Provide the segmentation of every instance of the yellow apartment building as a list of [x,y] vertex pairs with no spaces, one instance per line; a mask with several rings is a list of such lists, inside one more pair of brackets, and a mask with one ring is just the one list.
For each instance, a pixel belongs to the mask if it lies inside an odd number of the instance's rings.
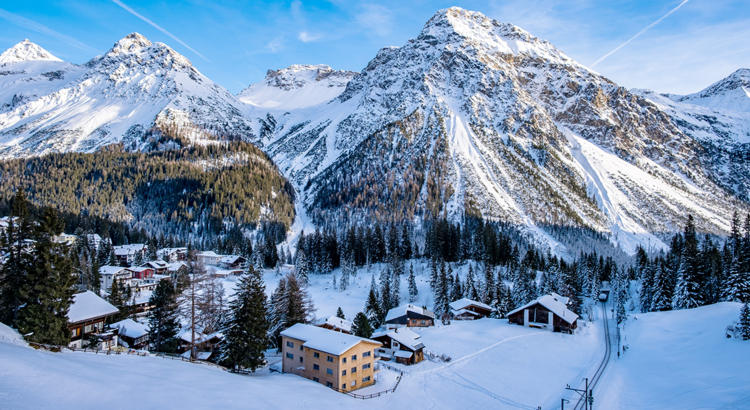
[[374,351],[381,346],[380,342],[305,324],[297,324],[281,332],[282,340],[283,372],[295,374],[341,391],[350,391],[371,385],[375,383],[375,373],[379,371]]

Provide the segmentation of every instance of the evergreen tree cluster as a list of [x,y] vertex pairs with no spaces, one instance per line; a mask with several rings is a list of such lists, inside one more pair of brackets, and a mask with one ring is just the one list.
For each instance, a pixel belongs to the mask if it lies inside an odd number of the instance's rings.
[[30,341],[58,345],[67,345],[70,340],[67,315],[74,293],[75,277],[70,259],[68,246],[55,240],[63,231],[64,223],[55,210],[51,208],[44,208],[36,215],[32,214],[23,192],[19,189],[12,201],[9,224],[4,234],[0,236],[0,251],[5,257],[5,262],[0,268],[0,322],[16,328]]
[[750,301],[750,213],[746,216],[743,223],[736,212],[732,220],[730,235],[723,244],[708,235],[702,236],[696,233],[693,217],[689,216],[683,232],[672,237],[669,252],[662,251],[650,256],[642,247],[637,250],[635,263],[629,278],[638,280],[638,292],[641,312],[645,312],[692,308],[724,301],[734,301],[745,303]]

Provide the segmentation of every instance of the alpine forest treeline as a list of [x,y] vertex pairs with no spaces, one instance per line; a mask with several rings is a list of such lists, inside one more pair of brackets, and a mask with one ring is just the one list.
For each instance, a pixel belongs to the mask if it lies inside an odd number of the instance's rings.
[[176,243],[192,242],[204,248],[215,248],[217,242],[232,235],[239,241],[243,227],[256,228],[259,223],[278,225],[274,232],[283,239],[294,218],[294,190],[266,154],[250,143],[235,141],[146,153],[125,152],[117,145],[97,153],[77,153],[51,154],[40,157],[0,161],[0,208],[7,208],[7,199],[12,197],[18,189],[24,190],[29,201],[36,206],[51,206],[66,214],[87,216],[104,219],[112,223],[125,223],[129,228],[172,239]]

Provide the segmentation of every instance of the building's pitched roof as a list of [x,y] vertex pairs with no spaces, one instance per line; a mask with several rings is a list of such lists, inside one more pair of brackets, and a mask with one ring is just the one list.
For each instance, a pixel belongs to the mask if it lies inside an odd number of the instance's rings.
[[490,310],[494,310],[490,306],[481,302],[475,301],[467,298],[463,298],[456,301],[450,303],[449,305],[452,309],[457,311],[468,307],[472,305],[485,309]]
[[175,272],[177,271],[184,266],[185,267],[187,267],[187,264],[185,262],[179,261],[181,262],[176,262],[168,264],[167,269],[168,271]]
[[380,342],[326,329],[314,326],[299,323],[281,332],[280,335],[303,341],[303,346],[313,349],[339,356],[358,344],[364,342],[368,342],[381,345]]
[[351,332],[352,322],[348,320],[342,319],[334,315],[325,318],[321,318],[315,321],[315,325],[318,326],[328,325],[334,328],[343,330],[347,332]]
[[406,304],[389,310],[385,320],[387,322],[389,321],[405,315],[409,311],[417,313],[421,315],[433,318],[435,317],[434,313],[426,309],[410,304]]
[[231,264],[236,263],[238,259],[245,259],[241,256],[235,255],[229,255],[222,257],[219,262],[222,263]]
[[149,267],[153,269],[160,269],[167,268],[169,264],[161,260],[156,260],[154,261],[150,261],[143,264],[142,267]]
[[88,319],[92,319],[113,314],[118,313],[118,309],[91,291],[75,294],[67,316],[70,323],[77,323]]
[[525,305],[514,310],[508,313],[508,315],[514,314],[538,303],[571,325],[573,323],[578,319],[578,315],[571,311],[561,302],[551,295],[545,295],[535,300],[530,302]]
[[380,332],[373,334],[371,338],[376,338],[384,336],[387,336],[412,350],[416,350],[424,347],[424,344],[419,341],[420,335],[406,328],[395,329],[395,330]]
[[562,296],[554,292],[551,292],[550,295],[558,301],[562,303],[567,306],[569,302],[569,298],[565,297]]
[[128,269],[123,267],[106,265],[105,266],[100,266],[99,271],[101,275],[114,275],[124,270],[131,271]]
[[120,335],[135,339],[142,337],[148,334],[149,330],[148,326],[137,322],[131,319],[127,319],[111,324],[110,327],[118,329]]
[[113,247],[115,255],[118,256],[122,256],[134,254],[136,252],[144,250],[147,247],[143,244],[131,244],[129,245],[122,245]]
[[216,257],[221,256],[212,251],[207,251],[205,252],[199,253],[198,256],[209,257]]

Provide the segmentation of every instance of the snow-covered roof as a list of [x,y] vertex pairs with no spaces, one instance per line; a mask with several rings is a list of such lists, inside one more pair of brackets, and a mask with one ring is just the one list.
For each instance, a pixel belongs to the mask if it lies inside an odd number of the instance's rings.
[[312,349],[317,350],[339,356],[358,344],[362,342],[368,342],[381,345],[380,342],[326,329],[314,326],[299,323],[281,332],[281,335],[287,337],[303,341],[303,346]]
[[469,314],[475,316],[479,316],[479,313],[474,312],[470,310],[464,309],[459,309],[457,310],[453,309],[453,314],[457,316],[460,315],[465,314]]
[[130,270],[123,267],[106,265],[100,267],[99,271],[101,275],[114,275],[124,270],[128,271]]
[[490,306],[481,302],[476,301],[466,298],[462,298],[449,304],[450,307],[455,310],[459,310],[464,309],[470,306],[475,306],[483,308],[483,309],[492,310]]
[[383,336],[387,336],[403,345],[408,347],[413,350],[416,350],[425,346],[416,339],[420,339],[420,335],[406,328],[400,328],[395,330],[380,332],[376,333],[372,335],[372,338],[375,338]]
[[160,269],[167,268],[169,264],[165,262],[160,260],[155,260],[157,261],[149,261],[142,265],[142,267],[149,267],[155,269]]
[[242,258],[241,256],[233,255],[227,255],[229,256],[225,256],[220,259],[220,263],[225,263],[230,264],[235,263],[238,259]]
[[426,309],[413,305],[409,304],[405,304],[395,308],[391,309],[388,313],[385,320],[386,322],[405,315],[408,311],[412,311],[418,314],[434,318],[434,313]]
[[200,253],[199,252],[198,256],[209,257],[216,257],[221,256],[212,251],[208,251]]
[[122,245],[113,247],[115,255],[120,256],[133,254],[136,252],[146,249],[146,246],[143,244],[132,244],[128,245]]
[[[196,359],[198,360],[202,360],[204,361],[209,359],[209,358],[212,354],[212,352],[196,352]],[[191,358],[190,357],[190,351],[185,351],[181,356],[187,359]]]
[[348,320],[342,319],[334,315],[325,318],[321,318],[315,321],[315,325],[318,326],[328,325],[336,329],[339,329],[347,332],[351,332],[352,322]]
[[167,269],[169,271],[175,272],[179,270],[180,268],[184,266],[187,267],[187,264],[183,262],[176,262],[168,264]]
[[153,267],[149,266],[143,266],[139,267],[131,268],[128,269],[134,272],[141,272],[154,269]]
[[514,314],[538,303],[571,325],[573,323],[578,319],[578,315],[571,311],[562,303],[554,297],[550,295],[545,295],[535,300],[530,302],[525,305],[514,310],[508,313],[508,315]]
[[412,357],[411,356],[413,355],[413,352],[401,350],[399,350],[395,352],[394,355],[395,356],[399,358],[403,358],[407,359]]
[[551,292],[550,295],[558,301],[562,303],[567,306],[569,302],[569,298],[565,297],[562,296],[554,292]]
[[118,313],[118,309],[91,291],[75,294],[67,316],[70,323],[76,323],[113,314]]
[[131,319],[127,319],[111,324],[110,327],[118,329],[120,335],[135,339],[142,337],[148,334],[149,330],[148,326],[137,322]]

